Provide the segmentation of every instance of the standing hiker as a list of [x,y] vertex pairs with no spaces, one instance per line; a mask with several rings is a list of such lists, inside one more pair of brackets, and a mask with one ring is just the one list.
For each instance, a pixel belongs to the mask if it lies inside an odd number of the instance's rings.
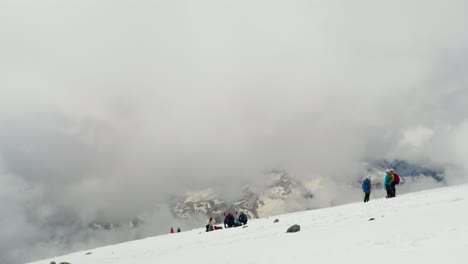
[[178,226],[177,233],[181,232],[181,230]]
[[170,233],[173,234],[174,232],[174,231],[172,227],[171,226]]
[[387,192],[387,194],[386,198],[389,198],[394,197],[393,191],[392,188],[393,177],[395,177],[389,172],[391,171],[387,169],[386,172],[386,174],[384,178],[384,182],[385,188]]
[[371,184],[370,177],[368,174],[364,180],[362,184],[362,188],[364,193],[365,193],[364,202],[365,203],[369,201],[371,190]]
[[394,198],[396,195],[396,184],[397,186],[400,182],[400,178],[399,175],[395,173],[394,169],[390,169],[390,173],[392,174],[393,178],[392,184],[391,185],[393,196]]

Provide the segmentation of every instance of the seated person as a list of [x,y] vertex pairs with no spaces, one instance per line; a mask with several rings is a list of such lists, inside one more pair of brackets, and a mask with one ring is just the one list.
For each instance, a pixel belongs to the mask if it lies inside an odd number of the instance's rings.
[[241,212],[238,218],[238,222],[243,223],[241,224],[246,225],[248,220],[248,219],[247,215],[243,212]]
[[234,216],[230,213],[232,212],[228,212],[225,218],[224,223],[225,228],[229,227],[233,227],[235,223],[235,221]]

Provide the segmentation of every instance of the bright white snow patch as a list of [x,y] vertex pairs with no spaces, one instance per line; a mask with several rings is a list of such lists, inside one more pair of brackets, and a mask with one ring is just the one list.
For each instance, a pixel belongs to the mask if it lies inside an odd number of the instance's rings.
[[202,200],[215,200],[219,197],[218,196],[212,189],[208,189],[197,192],[191,192],[187,193],[187,197],[185,201],[183,202],[196,202]]
[[[96,264],[109,263],[118,264],[191,263],[246,263],[282,263],[363,263],[367,262],[384,263],[466,263],[465,257],[468,246],[468,184],[402,195],[393,199],[372,199],[368,204],[356,203],[324,209],[300,212],[267,218],[250,220],[247,228],[232,228],[206,233],[203,228],[180,233],[164,235],[96,249],[78,252],[68,255],[35,262],[37,264],[48,264],[52,261],[76,264]],[[302,230],[297,233],[285,233],[286,229],[294,224],[299,224]],[[277,217],[280,223],[272,223]],[[376,220],[369,221],[370,217]],[[93,254],[86,255],[87,251]]]

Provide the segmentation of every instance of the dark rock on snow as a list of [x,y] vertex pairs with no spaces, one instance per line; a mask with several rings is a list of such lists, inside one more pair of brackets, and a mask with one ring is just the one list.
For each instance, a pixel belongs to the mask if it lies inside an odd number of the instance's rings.
[[279,222],[279,219],[275,219],[274,222],[275,223]]
[[297,232],[300,231],[300,225],[294,225],[290,227],[289,227],[286,232],[289,233],[293,232]]

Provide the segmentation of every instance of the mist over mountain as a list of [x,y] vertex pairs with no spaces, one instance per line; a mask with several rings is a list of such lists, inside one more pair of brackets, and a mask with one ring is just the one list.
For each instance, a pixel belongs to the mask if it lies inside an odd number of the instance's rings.
[[[386,264],[394,263],[395,259],[381,257],[391,248],[397,260],[404,263],[416,263],[425,256],[424,264],[437,264],[446,259],[455,264],[464,263],[463,257],[468,245],[467,228],[468,214],[459,213],[468,210],[468,184],[410,193],[391,199],[373,199],[368,203],[359,202],[336,207],[290,213],[268,218],[254,219],[248,222],[247,226],[224,229],[206,233],[204,227],[173,234],[167,234],[130,242],[82,251],[35,261],[29,264],[49,264],[53,261],[59,263],[63,261],[69,263],[91,264],[111,262],[115,264],[154,263],[216,262],[221,259],[227,264],[237,263],[242,260],[248,263],[268,264],[273,263],[286,263],[293,258],[295,263],[302,264],[310,263],[312,257],[317,263],[343,263],[366,256],[372,259],[380,259],[379,263]],[[226,258],[226,252],[235,252],[235,257]],[[290,233],[294,226],[295,233]]]
[[[213,189],[203,193],[193,193],[187,196],[184,200],[177,203],[174,209],[175,216],[188,218],[201,213],[205,218],[212,217],[219,223],[224,221],[225,213],[231,212],[236,215],[241,212],[245,213],[251,218],[258,218],[298,210],[312,209],[307,207],[307,199],[313,199],[313,194],[301,182],[296,179],[291,178],[285,170],[274,170],[268,173],[269,180],[264,186],[255,188],[252,186],[247,186],[240,190],[238,199],[230,203],[223,200],[222,193],[216,193]],[[299,208],[292,206],[292,204],[299,205]]]
[[[170,197],[165,203],[155,204],[153,208],[136,216],[129,214],[126,220],[117,220],[101,218],[91,219],[86,222],[82,217],[72,214],[66,216],[61,214],[48,216],[48,223],[43,226],[51,236],[42,236],[36,241],[31,241],[31,246],[42,252],[35,252],[34,256],[43,257],[112,244],[168,233],[170,228],[180,228],[184,231],[205,226],[208,217],[214,217],[217,223],[222,224],[226,213],[231,212],[236,216],[241,212],[245,212],[251,219],[271,216],[291,212],[322,208],[359,201],[362,193],[360,187],[361,181],[365,174],[349,180],[350,184],[343,194],[337,188],[331,190],[330,183],[323,179],[312,178],[303,182],[289,175],[287,171],[275,169],[264,173],[266,181],[262,184],[256,184],[246,185],[239,190],[237,198],[233,200],[229,200],[230,195],[225,196],[221,190],[212,189],[200,190],[194,190],[181,197]],[[404,161],[379,161],[363,163],[362,170],[371,175],[374,187],[374,191],[379,197],[383,197],[383,189],[382,185],[385,168],[394,168],[402,178],[402,183],[396,187],[399,194],[444,186],[444,172],[440,170],[434,170]]]
[[[372,174],[377,184],[385,164],[364,166],[377,160],[409,162],[396,168],[408,174],[398,191],[403,192],[467,182],[468,172],[468,48],[467,1],[398,0],[385,2],[366,0],[307,1],[303,0],[235,1],[203,0],[154,1],[2,0],[0,6],[0,208],[0,262],[9,264],[89,247],[164,233],[172,226],[187,229],[198,227],[207,220],[203,212],[219,214],[224,210],[249,210],[251,216],[343,204],[361,199],[360,180],[367,174]],[[288,173],[289,180],[270,179],[274,169]],[[208,190],[215,196],[196,200],[193,195]]]

